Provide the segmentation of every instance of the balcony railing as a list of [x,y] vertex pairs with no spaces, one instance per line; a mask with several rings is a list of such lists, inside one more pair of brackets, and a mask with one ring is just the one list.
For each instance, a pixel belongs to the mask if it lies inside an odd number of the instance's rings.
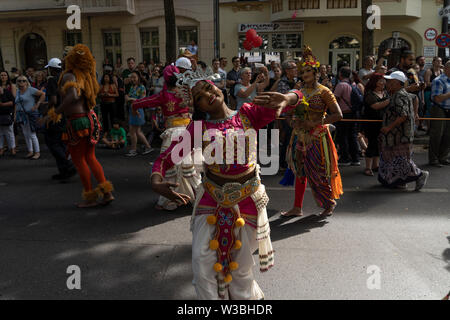
[[320,7],[320,0],[289,0],[289,10],[311,9],[319,9]]
[[111,13],[124,12],[135,15],[135,0],[66,0],[66,5],[79,5],[83,13]]
[[328,0],[327,3],[327,8],[330,9],[345,9],[358,8],[358,0]]

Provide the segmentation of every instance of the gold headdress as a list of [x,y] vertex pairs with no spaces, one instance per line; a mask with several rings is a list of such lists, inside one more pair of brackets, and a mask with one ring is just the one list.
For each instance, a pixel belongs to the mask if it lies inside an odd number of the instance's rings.
[[83,95],[86,99],[89,109],[93,109],[96,105],[96,98],[99,91],[99,86],[96,75],[96,62],[88,47],[82,44],[78,44],[70,50],[65,58],[65,70],[62,75],[61,80],[66,73],[73,73],[76,78],[76,82],[66,82],[62,90],[64,93],[68,88],[75,87],[77,90],[79,96]]
[[308,65],[314,68],[318,68],[320,67],[320,63],[314,55],[313,56],[312,50],[310,47],[305,45],[303,53],[303,60],[301,66],[304,67]]

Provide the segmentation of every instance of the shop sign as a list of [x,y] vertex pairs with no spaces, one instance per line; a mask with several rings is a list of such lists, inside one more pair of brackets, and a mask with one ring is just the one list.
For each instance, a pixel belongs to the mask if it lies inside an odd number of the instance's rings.
[[276,32],[287,32],[291,31],[300,32],[304,31],[304,22],[297,22],[295,23],[266,23],[244,24],[240,24],[238,32],[241,33],[246,33],[248,30],[253,29],[258,33],[262,33],[267,32],[265,33]]

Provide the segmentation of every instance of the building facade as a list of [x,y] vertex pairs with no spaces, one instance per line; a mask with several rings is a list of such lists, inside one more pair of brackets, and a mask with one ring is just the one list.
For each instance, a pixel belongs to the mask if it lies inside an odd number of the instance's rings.
[[[12,66],[22,69],[32,66],[40,70],[51,57],[60,57],[65,46],[83,43],[89,46],[97,60],[102,62],[106,60],[113,64],[120,58],[125,66],[127,57],[135,57],[137,61],[165,61],[166,41],[176,41],[178,49],[184,49],[193,39],[198,43],[200,59],[210,64],[215,55],[215,35],[214,0],[174,0],[177,26],[177,39],[165,39],[164,0],[1,0],[0,17],[0,69],[11,70]],[[303,45],[308,44],[322,63],[332,64],[336,69],[345,62],[356,69],[361,66],[361,0],[269,0],[251,1],[219,0],[219,43],[220,55],[230,59],[234,56],[245,56],[254,62],[266,62],[300,56]],[[376,53],[387,48],[409,47],[418,54],[427,56],[429,62],[438,51],[434,41],[426,40],[424,34],[427,28],[441,29],[441,20],[437,14],[442,5],[443,0],[373,0],[381,8],[381,29],[374,32]],[[68,30],[66,23],[69,16],[66,11],[68,6],[74,4],[81,7],[81,30]],[[244,50],[245,31],[255,28],[264,41],[262,46],[249,52]]]
[[[220,11],[220,19],[221,41],[220,47],[222,56],[230,57],[238,54],[248,56],[250,61],[261,61],[266,63],[270,60],[280,60],[301,55],[301,48],[306,44],[312,47],[314,53],[322,63],[332,64],[335,72],[344,63],[348,63],[354,70],[361,66],[361,0],[290,0],[244,1],[221,0]],[[442,27],[442,21],[438,15],[438,11],[443,5],[443,0],[374,0],[373,4],[378,6],[381,10],[381,29],[374,31],[375,54],[388,48],[410,47],[417,55],[426,55],[428,63],[432,61],[432,56],[437,55],[437,47],[434,41],[425,40],[425,32],[429,27],[440,31]],[[262,46],[249,52],[243,49],[242,44],[245,37],[245,31],[249,28],[255,28],[265,41]]]
[[[0,11],[0,69],[11,70],[12,66],[21,69],[32,67],[42,69],[51,57],[61,57],[64,47],[82,43],[88,45],[99,62],[106,60],[115,64],[120,58],[125,66],[127,57],[135,57],[137,62],[154,60],[165,62],[166,41],[176,41],[179,49],[186,48],[192,39],[198,43],[200,58],[210,62],[214,55],[214,27],[213,4],[212,0],[174,0],[177,28],[177,39],[165,39],[164,0],[6,0],[2,0]],[[66,23],[69,16],[66,8],[71,5],[78,5],[81,9],[81,30],[68,30]],[[102,66],[98,63],[99,72]]]

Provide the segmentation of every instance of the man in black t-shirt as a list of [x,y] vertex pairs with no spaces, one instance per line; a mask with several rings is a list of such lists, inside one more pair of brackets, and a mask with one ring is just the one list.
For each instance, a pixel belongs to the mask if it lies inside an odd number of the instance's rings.
[[[77,174],[77,172],[72,162],[67,159],[67,146],[61,139],[64,126],[64,118],[61,116],[59,121],[54,121],[48,120],[45,128],[45,141],[51,153],[56,161],[59,172],[59,174],[52,176],[52,179],[62,181],[66,180]],[[58,108],[61,103],[61,98],[58,89],[58,84],[62,69],[62,63],[58,58],[54,58],[49,61],[48,67],[49,75],[46,94],[48,102],[48,111]]]

